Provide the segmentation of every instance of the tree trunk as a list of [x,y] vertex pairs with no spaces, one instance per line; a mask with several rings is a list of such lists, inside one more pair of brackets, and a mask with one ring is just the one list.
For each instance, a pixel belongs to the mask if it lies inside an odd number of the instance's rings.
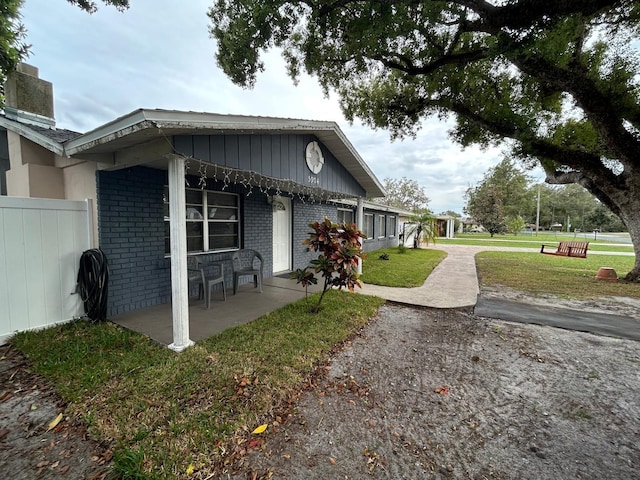
[[640,169],[637,164],[640,163],[640,156],[622,163],[624,169],[618,176],[606,168],[586,168],[582,171],[565,172],[551,171],[547,170],[546,182],[552,184],[561,184],[576,183],[583,187],[599,200],[614,214],[618,216],[627,228],[634,248],[635,258],[634,267],[623,279],[632,282],[640,282]]
[[625,218],[622,218],[628,230],[634,247],[635,257],[635,263],[633,268],[624,278],[625,280],[633,282],[640,282],[640,199],[637,199],[635,203],[639,205],[632,211],[623,216],[626,217],[632,217],[629,221],[625,221]]
[[640,175],[633,170],[632,174],[627,176],[626,181],[623,188],[603,182],[598,183],[594,182],[584,187],[611,209],[614,214],[617,214],[627,228],[634,248],[635,256],[634,268],[623,278],[631,282],[640,282]]

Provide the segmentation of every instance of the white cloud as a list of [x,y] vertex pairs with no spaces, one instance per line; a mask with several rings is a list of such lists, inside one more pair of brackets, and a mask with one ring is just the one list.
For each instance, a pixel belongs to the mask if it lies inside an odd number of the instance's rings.
[[156,108],[327,120],[336,121],[379,179],[407,177],[415,179],[427,190],[433,211],[453,210],[462,212],[464,190],[481,179],[485,171],[500,160],[500,151],[496,149],[483,152],[476,148],[462,149],[447,138],[449,123],[434,119],[426,120],[416,139],[391,141],[388,132],[372,130],[356,122],[351,126],[342,116],[335,96],[326,99],[314,78],[303,76],[297,86],[287,77],[283,60],[277,51],[265,56],[266,70],[259,76],[255,89],[247,90],[233,85],[219,69],[215,61],[215,43],[209,36],[207,11],[213,0],[192,0],[180,3],[168,0],[135,0],[128,11],[121,13],[99,2],[100,10],[91,16],[62,0],[26,0],[22,12],[32,50],[28,62],[39,68],[41,77],[53,83],[58,127],[87,131],[138,108]]

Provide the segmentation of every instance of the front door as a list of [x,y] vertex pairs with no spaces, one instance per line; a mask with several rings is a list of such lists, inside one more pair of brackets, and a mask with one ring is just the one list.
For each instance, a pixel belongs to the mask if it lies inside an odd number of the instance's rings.
[[273,272],[289,271],[291,268],[291,202],[290,198],[277,197],[273,197]]

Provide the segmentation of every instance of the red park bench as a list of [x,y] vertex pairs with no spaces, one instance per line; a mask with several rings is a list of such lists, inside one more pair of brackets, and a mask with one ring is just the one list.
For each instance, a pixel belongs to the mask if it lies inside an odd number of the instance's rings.
[[556,252],[544,251],[545,246],[549,247],[549,245],[542,245],[541,248],[540,253],[552,255],[573,257],[586,258],[589,242],[567,241],[561,241],[557,247]]

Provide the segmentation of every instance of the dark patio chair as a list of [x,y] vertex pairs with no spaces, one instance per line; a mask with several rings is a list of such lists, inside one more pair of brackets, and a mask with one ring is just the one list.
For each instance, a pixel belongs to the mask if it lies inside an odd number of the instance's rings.
[[255,287],[262,291],[263,268],[264,262],[262,255],[257,251],[249,249],[243,249],[234,252],[232,256],[233,274],[233,293],[236,294],[240,276],[249,276],[253,277]]
[[[188,262],[188,288],[190,289],[197,284],[199,291],[199,299],[205,298],[206,309],[210,309],[211,290],[214,285],[221,284],[222,286],[223,299],[226,301],[226,291],[224,277],[224,267],[222,262],[204,262],[197,258],[193,257],[189,257]],[[205,269],[207,273],[205,275]]]

